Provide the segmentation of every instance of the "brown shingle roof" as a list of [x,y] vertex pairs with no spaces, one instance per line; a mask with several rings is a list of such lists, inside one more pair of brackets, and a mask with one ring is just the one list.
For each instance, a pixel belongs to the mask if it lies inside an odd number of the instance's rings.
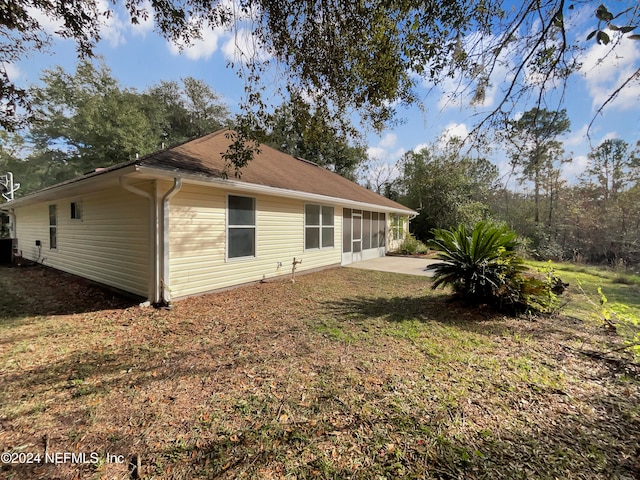
[[[241,172],[240,182],[321,195],[381,206],[407,212],[413,212],[409,208],[375,193],[341,176],[315,164],[289,155],[261,143],[258,152]],[[135,163],[144,166],[181,171],[186,173],[217,177],[223,177],[226,165],[223,155],[231,142],[229,138],[230,130],[221,130],[208,135],[172,148],[151,154],[142,158]]]
[[[311,162],[299,159],[262,144],[260,150],[241,172],[241,177],[235,181],[298,192],[321,195],[329,197],[384,207],[388,209],[411,214],[416,212],[400,204],[375,193],[341,176]],[[54,196],[58,190],[104,174],[135,165],[206,177],[224,178],[227,165],[223,156],[232,141],[227,137],[231,130],[221,130],[208,135],[171,148],[153,153],[138,159],[129,161],[91,172],[79,177],[46,188],[17,199],[6,206],[10,208],[20,203],[31,203],[44,194]],[[232,168],[230,177],[234,173]]]

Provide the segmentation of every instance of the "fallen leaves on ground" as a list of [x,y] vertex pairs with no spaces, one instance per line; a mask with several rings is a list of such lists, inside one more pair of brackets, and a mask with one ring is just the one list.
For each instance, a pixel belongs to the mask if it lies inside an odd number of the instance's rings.
[[[639,475],[640,391],[637,365],[625,357],[587,355],[617,341],[593,325],[566,318],[505,318],[485,309],[473,309],[449,302],[447,294],[431,292],[428,279],[352,269],[332,269],[298,277],[295,284],[285,281],[257,284],[176,302],[171,310],[138,307],[134,302],[45,267],[11,268],[0,268],[0,450],[8,452],[71,452],[100,452],[100,462],[0,466],[5,478],[130,478],[133,458],[140,456],[142,478],[607,478],[634,479]],[[126,463],[106,462],[105,458],[124,458]]]

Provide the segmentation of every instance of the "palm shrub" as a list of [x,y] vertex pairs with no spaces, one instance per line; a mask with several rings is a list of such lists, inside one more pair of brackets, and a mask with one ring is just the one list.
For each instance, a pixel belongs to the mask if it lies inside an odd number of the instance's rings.
[[515,312],[527,310],[543,311],[549,309],[552,301],[551,282],[525,274],[526,270],[523,261],[516,253],[518,243],[517,234],[507,227],[483,221],[476,224],[470,232],[464,224],[450,230],[442,229],[433,230],[434,237],[428,246],[438,252],[436,258],[442,261],[431,265],[427,268],[434,271],[434,282],[432,288],[436,289],[441,286],[451,286],[456,294],[469,302],[490,304],[503,311]]

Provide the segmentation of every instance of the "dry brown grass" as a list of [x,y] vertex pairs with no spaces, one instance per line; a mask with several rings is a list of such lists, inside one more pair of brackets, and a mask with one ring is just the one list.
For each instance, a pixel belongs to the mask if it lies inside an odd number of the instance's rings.
[[109,293],[45,268],[0,268],[0,452],[44,453],[45,441],[50,452],[107,452],[125,457],[127,463],[1,465],[0,478],[130,478],[129,460],[139,454],[142,478],[581,478],[639,478],[640,386],[637,367],[623,358],[595,353],[617,340],[594,326],[564,318],[511,319],[448,302],[447,295],[432,292],[425,278],[349,269],[333,269],[300,277],[295,284],[278,281],[180,301],[170,310],[143,309]]

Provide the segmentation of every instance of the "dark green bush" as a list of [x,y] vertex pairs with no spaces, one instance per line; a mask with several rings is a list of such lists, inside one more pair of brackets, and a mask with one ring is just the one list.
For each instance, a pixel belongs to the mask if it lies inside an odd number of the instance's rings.
[[551,310],[555,300],[553,288],[557,279],[552,271],[540,277],[527,273],[522,259],[515,253],[518,245],[517,234],[505,226],[492,224],[488,222],[478,222],[470,232],[463,224],[450,230],[439,229],[433,231],[434,239],[429,243],[429,247],[437,251],[437,259],[443,261],[427,267],[434,271],[434,289],[440,286],[451,286],[456,294],[468,302],[490,304],[502,311],[513,313],[528,311],[546,312]]
[[399,253],[406,255],[413,255],[418,254],[427,253],[428,249],[423,243],[415,238],[415,236],[408,234],[404,239],[399,248]]

